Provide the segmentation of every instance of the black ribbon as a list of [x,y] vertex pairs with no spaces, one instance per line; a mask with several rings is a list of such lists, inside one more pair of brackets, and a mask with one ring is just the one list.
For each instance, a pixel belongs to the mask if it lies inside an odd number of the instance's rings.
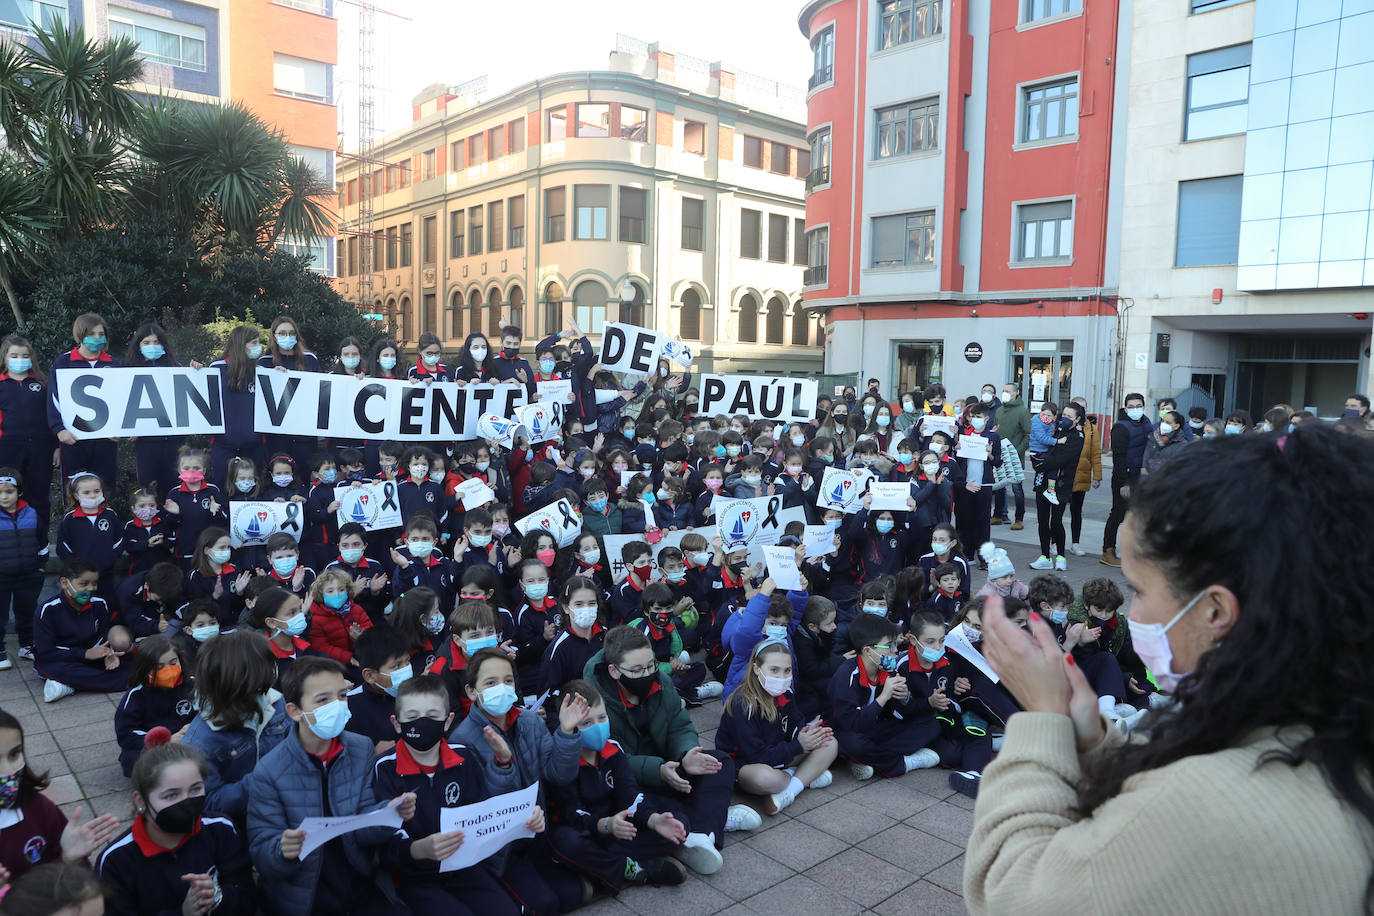
[[769,498],[766,508],[766,517],[760,524],[760,529],[770,526],[774,528],[780,527],[776,514],[781,502],[781,497],[774,496]]
[[568,530],[576,528],[580,529],[580,525],[575,518],[566,500],[560,500],[556,505],[563,518],[564,524],[564,530]]
[[300,503],[295,501],[285,502],[285,518],[278,530],[285,531],[293,529],[300,534],[301,531],[301,525],[299,520],[301,512]]
[[399,511],[398,505],[396,501],[396,486],[394,481],[384,481],[382,490],[383,500],[382,510],[391,509]]

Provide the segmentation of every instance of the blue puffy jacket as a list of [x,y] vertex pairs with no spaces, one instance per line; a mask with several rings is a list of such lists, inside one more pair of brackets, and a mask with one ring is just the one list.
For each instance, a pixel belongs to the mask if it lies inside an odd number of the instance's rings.
[[211,768],[205,782],[207,811],[226,814],[242,823],[248,808],[248,788],[245,781],[258,762],[281,743],[291,728],[291,720],[286,716],[283,697],[274,688],[259,699],[260,711],[253,723],[231,728],[224,728],[210,723],[202,716],[197,716],[189,725],[183,743],[199,750]]
[[36,511],[27,503],[20,500],[13,514],[0,509],[0,572],[7,575],[32,574],[36,573],[41,575],[42,557],[47,551],[47,543],[41,543],[38,532],[40,520]]
[[[721,696],[728,698],[743,680],[748,671],[754,648],[764,639],[763,630],[768,614],[770,598],[760,592],[750,598],[744,609],[735,613],[722,627],[722,642],[734,653]],[[809,596],[808,592],[788,591],[786,595],[793,608],[793,618],[788,625],[789,649],[791,636],[800,624]]]

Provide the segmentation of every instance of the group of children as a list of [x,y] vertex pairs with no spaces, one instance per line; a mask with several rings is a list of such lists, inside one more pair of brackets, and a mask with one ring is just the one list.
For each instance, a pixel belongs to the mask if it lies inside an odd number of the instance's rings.
[[[772,815],[809,787],[825,786],[841,756],[858,779],[944,765],[954,788],[972,796],[1015,702],[978,651],[982,598],[997,593],[1015,620],[1038,611],[1083,665],[1108,717],[1130,721],[1154,691],[1118,614],[1123,597],[1107,579],[1088,582],[1079,601],[1055,575],[1020,583],[1004,550],[984,549],[988,583],[972,594],[972,568],[979,558],[951,522],[951,506],[978,493],[999,449],[982,462],[952,458],[953,434],[870,435],[844,449],[813,426],[696,415],[697,395],[662,380],[622,388],[611,373],[595,372],[592,345],[565,333],[539,342],[537,372],[519,357],[519,331],[504,328],[500,355],[471,334],[453,373],[438,360],[438,340],[424,341],[410,381],[573,379],[575,394],[562,430],[549,442],[458,441],[437,447],[227,434],[204,446],[163,442],[158,475],[131,489],[127,521],[108,504],[109,469],[72,468],[56,541],[59,592],[35,611],[49,539],[26,482],[27,458],[0,467],[0,594],[52,703],[77,690],[125,691],[114,721],[121,766],[132,782],[136,820],[94,863],[110,889],[110,912],[366,912],[443,905],[459,912],[562,912],[633,883],[670,884],[720,868],[723,833],[759,825],[754,807],[731,803],[737,789]],[[789,523],[779,544],[795,547],[805,588],[783,593],[748,554],[715,536],[714,497],[773,495],[834,532],[831,552],[806,557],[802,522]],[[468,869],[439,869],[467,837],[440,829],[440,812],[537,783],[542,787],[527,839]],[[0,745],[20,748],[3,762],[20,791],[0,800],[50,831],[45,854],[14,862],[0,810],[0,863],[12,876],[74,850],[81,861],[110,837],[107,821],[58,823],[22,758],[22,734],[0,717]],[[252,328],[235,329],[219,362],[231,405],[246,367],[320,369],[289,316],[273,322],[269,355]],[[911,484],[908,512],[819,509],[816,496],[825,469],[839,463]],[[395,480],[403,525],[383,532],[337,521],[336,487]],[[301,527],[241,546],[225,526],[235,500],[298,502]],[[348,816],[395,802],[404,827],[349,832],[301,858],[303,818]],[[579,510],[582,531],[566,546],[542,529],[519,535],[517,520],[561,499]],[[35,378],[26,341],[0,343],[0,423],[11,423],[12,381]],[[364,367],[356,340],[342,347],[336,371],[397,377],[395,342],[379,341]],[[104,319],[83,315],[69,360],[104,366]],[[685,708],[724,698],[714,750],[703,750]],[[464,508],[456,488],[480,477],[495,495],[485,506]],[[986,410],[971,404],[968,431],[985,434]],[[626,399],[644,395],[638,418],[620,417]],[[606,537],[640,533],[611,557]],[[100,464],[81,441],[66,458]],[[84,831],[90,842],[58,842],[55,832]]]

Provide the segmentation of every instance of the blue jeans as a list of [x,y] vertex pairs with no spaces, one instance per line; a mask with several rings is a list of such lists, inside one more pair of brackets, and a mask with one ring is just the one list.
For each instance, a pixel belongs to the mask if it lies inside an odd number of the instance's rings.
[[1007,504],[1007,493],[1011,492],[1014,497],[1016,515],[1014,520],[1023,521],[1025,514],[1025,496],[1022,483],[1018,482],[996,492],[996,497],[994,515],[1007,521],[1008,517]]

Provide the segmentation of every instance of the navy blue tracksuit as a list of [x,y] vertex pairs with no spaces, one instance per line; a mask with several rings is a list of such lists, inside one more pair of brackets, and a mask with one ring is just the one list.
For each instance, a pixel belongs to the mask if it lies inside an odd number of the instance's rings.
[[715,740],[717,749],[730,755],[738,768],[752,764],[761,764],[775,768],[785,768],[804,752],[798,734],[808,720],[791,690],[774,699],[776,718],[771,721],[762,716],[754,716],[747,711],[744,703],[725,703]]
[[119,761],[125,776],[129,775],[135,762],[145,748],[145,741],[148,731],[157,726],[164,726],[174,735],[197,715],[191,682],[183,676],[183,681],[171,688],[161,688],[143,684],[132,687],[125,694],[116,710],[114,722],[116,735],[120,748]]
[[52,479],[52,457],[58,443],[48,423],[48,392],[44,383],[31,375],[23,379],[16,379],[6,374],[0,374],[0,466],[12,467],[19,471],[24,481],[22,490],[38,517],[40,542],[47,545],[51,510],[50,490]]
[[[159,562],[176,562],[174,551],[176,535],[175,530],[166,516],[156,515],[146,523],[136,517],[125,524],[123,532],[125,553],[131,558],[130,574],[145,572]],[[162,535],[163,539],[160,544],[150,547],[149,540],[156,535]]]
[[34,622],[34,637],[35,669],[42,678],[54,680],[77,689],[98,692],[122,691],[128,679],[129,656],[121,657],[119,667],[108,671],[102,660],[92,661],[85,659],[85,652],[107,637],[110,626],[110,613],[105,601],[94,596],[87,606],[79,609],[70,604],[64,594],[60,594],[40,607]]
[[[169,492],[166,497],[177,505],[180,513],[168,513],[164,520],[176,529],[176,555],[184,571],[189,569],[192,562],[192,556],[202,531],[212,526],[228,526],[227,501],[217,486],[205,482],[198,490],[190,491],[183,482]],[[212,511],[212,502],[218,507]]]
[[[857,659],[848,659],[831,680],[830,695],[834,716],[833,729],[841,750],[849,759],[872,766],[883,776],[902,776],[906,771],[904,757],[930,745],[939,736],[939,727],[927,702],[913,690],[906,701],[890,700],[885,704],[878,704],[877,697],[888,676],[885,672],[878,672],[876,680],[870,681]],[[918,703],[926,707],[923,713]]]
[[35,508],[20,499],[13,514],[0,509],[0,646],[3,646],[6,624],[12,606],[19,646],[31,646],[33,642],[33,619],[43,584],[43,567],[47,549],[46,541],[41,539],[42,522]]
[[[117,478],[117,442],[106,438],[81,440],[71,445],[60,445],[61,480],[66,481],[79,471],[88,471],[98,475],[106,488],[106,492],[120,484]],[[100,369],[116,368],[120,363],[103,350],[95,360],[87,360],[81,356],[77,347],[59,355],[53,363],[49,378],[53,379],[55,371],[67,368]],[[48,388],[47,421],[53,437],[65,428],[62,422],[57,393],[57,386],[55,380]]]
[[123,524],[108,504],[103,504],[95,513],[88,513],[78,507],[67,513],[59,524],[57,540],[57,556],[63,561],[79,556],[93,563],[99,571],[100,579],[97,593],[108,601],[114,600],[114,567],[123,551]]
[[936,689],[942,690],[953,702],[948,710],[933,712],[940,725],[940,736],[929,746],[940,755],[942,765],[958,770],[981,772],[992,759],[992,740],[988,735],[977,736],[969,734],[963,727],[958,701],[955,696],[954,683],[959,675],[948,657],[942,657],[927,671],[920,666],[915,645],[909,645],[899,665],[899,674],[906,678],[911,694],[913,704],[929,706],[929,698]]

